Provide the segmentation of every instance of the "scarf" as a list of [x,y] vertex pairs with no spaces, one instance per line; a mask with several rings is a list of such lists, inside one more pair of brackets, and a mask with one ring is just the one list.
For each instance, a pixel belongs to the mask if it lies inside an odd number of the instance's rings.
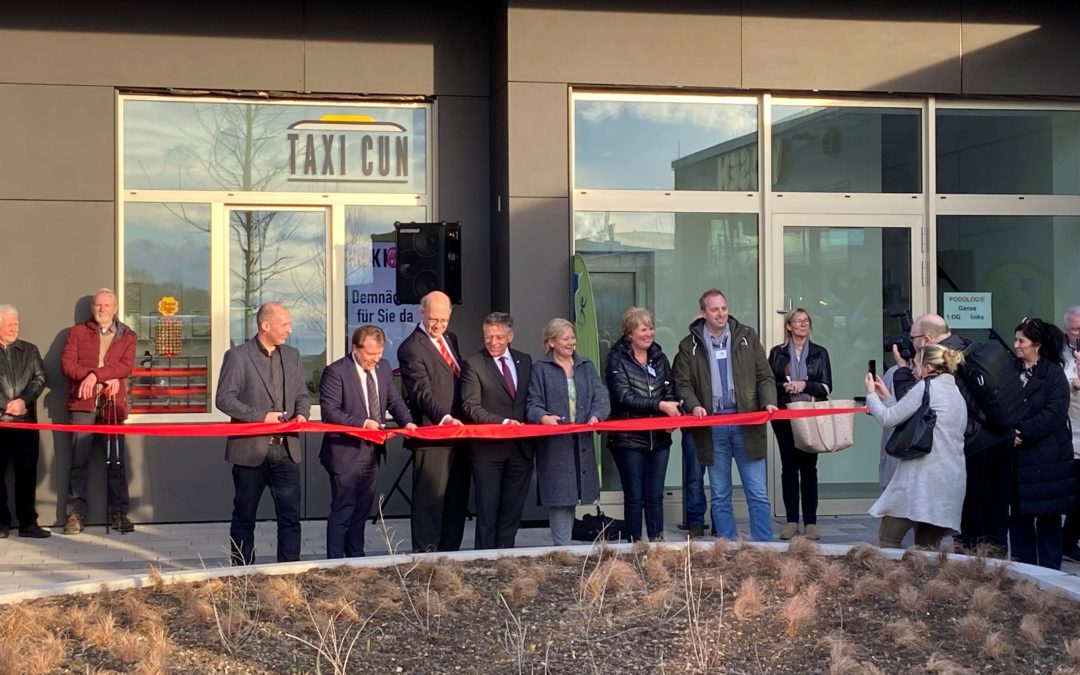
[[[788,375],[790,381],[806,381],[808,377],[805,358],[809,351],[810,342],[808,339],[804,344],[802,350],[801,359],[798,354],[793,340],[789,339],[787,347],[789,358]],[[813,401],[813,397],[805,393],[790,395],[790,401]]]

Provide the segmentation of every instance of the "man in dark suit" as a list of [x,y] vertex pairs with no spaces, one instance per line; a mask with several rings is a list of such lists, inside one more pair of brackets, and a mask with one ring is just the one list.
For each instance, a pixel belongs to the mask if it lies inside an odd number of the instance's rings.
[[[510,348],[514,337],[513,320],[509,313],[495,312],[484,318],[483,330],[485,348],[467,358],[462,366],[461,385],[462,407],[466,419],[472,423],[521,426],[525,418],[525,404],[531,370],[531,356]],[[474,441],[470,453],[477,512],[475,549],[513,548],[533,470],[533,447],[530,439]]]
[[[284,344],[292,330],[290,312],[279,303],[267,303],[259,307],[257,315],[258,333],[254,338],[228,350],[224,357],[215,399],[216,407],[237,423],[265,422],[275,423],[295,418],[304,421],[310,413],[310,398],[303,377],[299,350]],[[277,562],[299,561],[301,545],[299,464],[301,456],[298,436],[273,435],[269,436],[230,436],[227,441],[225,459],[233,464],[234,506],[230,530],[231,556],[234,565],[254,563],[254,533],[257,509],[265,488],[269,487],[274,500],[277,523]]]
[[[398,360],[413,420],[422,425],[460,425],[460,359],[456,336],[447,331],[452,309],[449,297],[444,292],[434,291],[422,297],[420,305],[421,321],[417,329],[402,342],[398,350]],[[411,517],[413,550],[419,552],[460,550],[467,513],[469,482],[468,445],[445,442],[406,442],[413,452],[412,512]]]
[[[406,404],[394,385],[392,367],[383,357],[386,336],[378,326],[364,324],[353,332],[351,353],[324,369],[320,383],[320,401],[322,420],[328,423],[377,430],[385,428],[385,413],[389,411],[394,420],[408,431],[416,428]],[[329,473],[331,493],[331,509],[327,519],[327,557],[331,559],[364,556],[365,523],[372,506],[378,467],[376,448],[372,443],[347,434],[327,433],[323,439],[320,454],[321,463]]]

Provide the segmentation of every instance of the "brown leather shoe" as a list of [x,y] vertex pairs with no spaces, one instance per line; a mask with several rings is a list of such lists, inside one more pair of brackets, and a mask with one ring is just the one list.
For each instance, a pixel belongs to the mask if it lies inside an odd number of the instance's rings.
[[126,514],[117,512],[113,514],[110,520],[110,528],[117,531],[122,534],[126,534],[134,531],[135,529],[134,525],[128,518]]
[[63,531],[63,534],[68,535],[76,535],[81,533],[84,528],[84,524],[83,517],[77,513],[74,512],[68,515]]

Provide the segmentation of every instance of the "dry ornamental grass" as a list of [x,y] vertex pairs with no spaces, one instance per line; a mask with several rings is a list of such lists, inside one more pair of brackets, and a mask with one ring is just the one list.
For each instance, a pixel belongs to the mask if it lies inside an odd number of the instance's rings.
[[246,575],[173,586],[153,570],[147,588],[50,599],[0,607],[0,674],[75,673],[286,673],[294,675],[367,672],[436,673],[740,672],[861,674],[904,672],[1013,674],[1080,672],[1080,607],[1028,582],[1012,582],[995,562],[908,551],[899,562],[861,545],[842,558],[825,558],[817,545],[797,537],[786,554],[722,540],[707,547],[635,547],[628,551],[598,549],[586,558],[560,550],[536,559],[503,558],[465,563],[440,559],[380,569],[343,566],[290,576]]

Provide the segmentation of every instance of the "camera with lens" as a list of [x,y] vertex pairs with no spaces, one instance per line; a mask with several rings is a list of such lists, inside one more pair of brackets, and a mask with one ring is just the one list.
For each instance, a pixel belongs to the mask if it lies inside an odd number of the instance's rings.
[[901,329],[901,333],[897,335],[886,336],[884,339],[884,350],[888,353],[892,352],[893,346],[897,347],[900,355],[903,359],[909,361],[913,359],[915,354],[915,348],[911,336],[911,332],[913,321],[909,311],[905,309],[900,310],[890,310],[889,315],[892,318],[896,318],[900,319]]

